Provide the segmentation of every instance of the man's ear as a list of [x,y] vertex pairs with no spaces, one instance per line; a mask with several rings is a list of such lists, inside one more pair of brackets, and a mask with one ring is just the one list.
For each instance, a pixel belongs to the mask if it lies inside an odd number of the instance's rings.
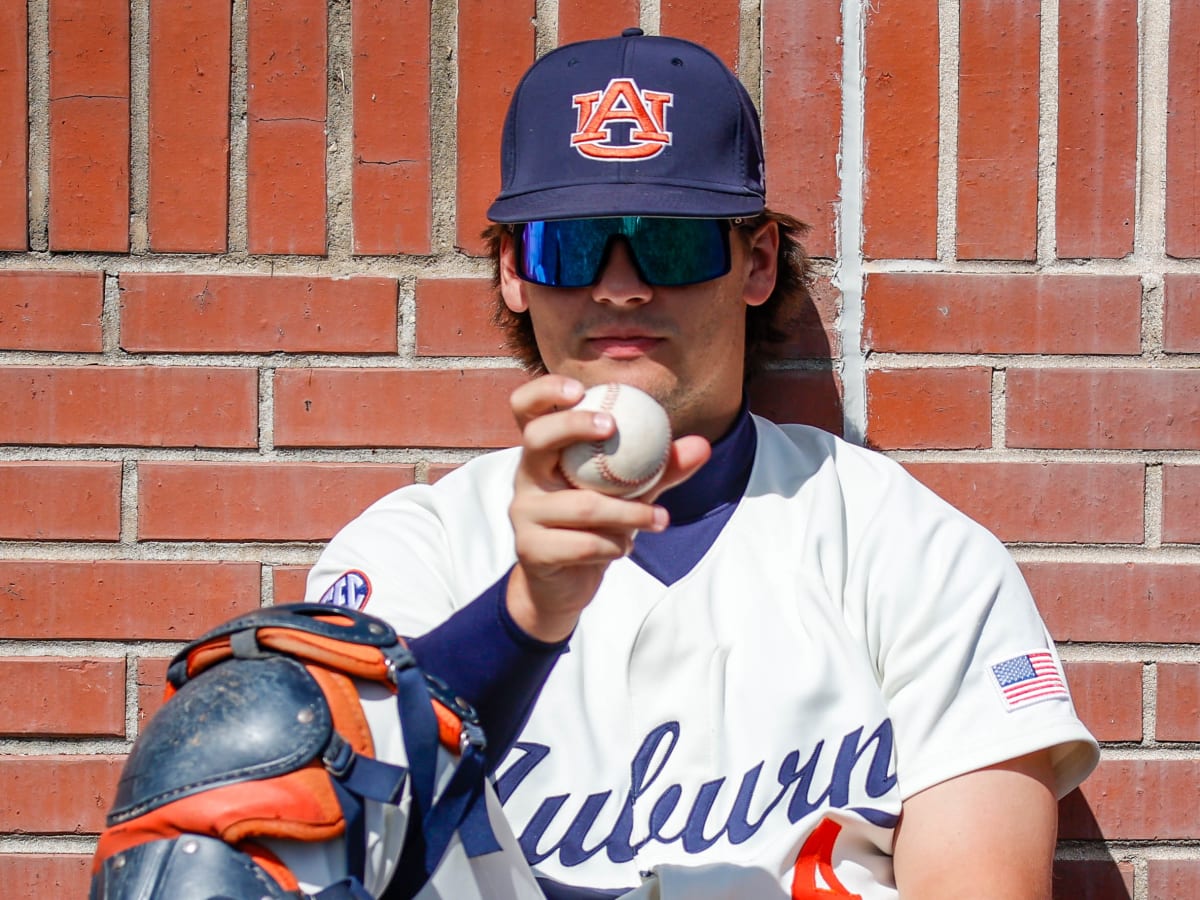
[[524,313],[529,308],[524,295],[524,283],[517,274],[515,260],[515,245],[511,233],[506,232],[501,235],[499,259],[500,290],[502,298],[509,309],[515,313]]
[[767,301],[775,287],[778,265],[778,254],[780,238],[777,222],[771,221],[761,226],[749,236],[747,251],[747,276],[743,291],[744,300],[748,306],[759,306]]

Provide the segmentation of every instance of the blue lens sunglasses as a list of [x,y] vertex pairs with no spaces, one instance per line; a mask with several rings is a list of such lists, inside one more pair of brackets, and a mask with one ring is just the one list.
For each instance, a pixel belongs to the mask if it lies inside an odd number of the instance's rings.
[[731,267],[729,235],[732,220],[641,216],[622,216],[533,221],[515,226],[514,235],[518,277],[528,282],[552,287],[575,288],[593,285],[599,278],[614,238],[621,237],[627,241],[635,267],[644,282],[653,286],[683,286],[704,282],[727,274]]

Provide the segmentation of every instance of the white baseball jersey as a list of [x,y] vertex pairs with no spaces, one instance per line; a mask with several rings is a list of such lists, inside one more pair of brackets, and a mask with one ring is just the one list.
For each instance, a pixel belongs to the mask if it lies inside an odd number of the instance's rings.
[[[614,562],[548,679],[519,738],[497,772],[496,790],[523,853],[537,873],[570,885],[633,890],[651,873],[657,895],[643,886],[628,896],[797,898],[857,895],[865,900],[896,898],[891,862],[893,833],[904,798],[948,778],[1044,748],[1052,748],[1060,797],[1081,782],[1099,759],[1096,743],[1075,715],[1055,650],[1014,562],[1000,543],[886,458],[805,426],[778,426],[756,418],[753,468],[742,497],[711,545],[682,576],[665,583],[630,558]],[[516,561],[507,512],[519,450],[508,450],[475,459],[432,486],[409,486],[380,500],[334,538],[309,576],[309,599],[358,605],[413,637],[432,629],[501,579]]]

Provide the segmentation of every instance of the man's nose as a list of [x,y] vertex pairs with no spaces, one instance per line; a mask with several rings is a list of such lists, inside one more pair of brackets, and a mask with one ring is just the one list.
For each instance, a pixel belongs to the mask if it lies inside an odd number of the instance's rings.
[[593,297],[597,302],[605,302],[617,305],[638,304],[647,303],[651,298],[654,289],[644,282],[637,270],[627,241],[622,236],[613,239],[598,279],[592,289]]

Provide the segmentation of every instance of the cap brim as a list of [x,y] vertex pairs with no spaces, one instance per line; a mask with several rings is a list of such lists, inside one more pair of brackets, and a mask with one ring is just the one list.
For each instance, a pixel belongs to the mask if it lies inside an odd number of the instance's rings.
[[499,197],[490,207],[487,214],[492,221],[500,223],[514,223],[540,220],[632,215],[703,218],[731,218],[757,215],[764,210],[764,199],[756,194],[740,194],[692,187],[630,183],[603,183],[592,185],[575,185]]

